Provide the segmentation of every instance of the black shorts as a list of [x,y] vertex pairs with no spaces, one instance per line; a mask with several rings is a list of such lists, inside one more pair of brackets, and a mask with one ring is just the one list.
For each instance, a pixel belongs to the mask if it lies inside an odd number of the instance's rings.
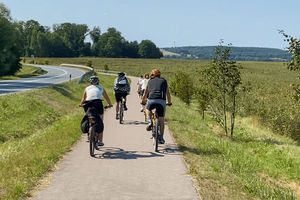
[[122,97],[125,98],[126,98],[127,94],[127,92],[123,92],[125,93],[115,93],[115,96],[116,102],[120,102]]
[[95,107],[97,111],[98,111],[100,115],[103,115],[104,111],[102,101],[103,100],[97,99],[93,100],[87,101],[84,102],[84,109],[85,113],[87,111],[89,107]]
[[165,110],[163,106],[163,105],[155,103],[154,104],[150,104],[148,108],[149,111],[150,109],[150,111],[154,109],[156,109],[156,110],[158,117],[164,117],[165,115]]

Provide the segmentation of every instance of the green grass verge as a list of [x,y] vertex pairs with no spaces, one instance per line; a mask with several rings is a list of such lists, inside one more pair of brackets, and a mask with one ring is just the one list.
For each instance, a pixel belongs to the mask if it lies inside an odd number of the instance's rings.
[[173,106],[168,108],[167,117],[169,127],[173,134],[180,148],[184,152],[184,157],[189,166],[190,173],[194,176],[197,181],[201,196],[205,199],[278,199],[296,199],[295,193],[300,191],[295,186],[300,186],[300,147],[291,139],[281,136],[275,135],[271,132],[257,125],[253,119],[249,118],[238,118],[234,140],[225,137],[218,125],[208,116],[202,121],[200,113],[180,102],[177,98],[173,98]]
[[[52,168],[54,165],[81,135],[80,122],[84,114],[82,109],[78,107],[82,97],[83,91],[87,84],[82,84],[78,85],[74,80],[73,82],[53,86],[46,88],[38,89],[21,93],[4,96],[0,97],[0,108],[1,112],[0,121],[1,126],[0,131],[0,199],[20,199],[29,195],[29,191],[33,188],[41,176]],[[112,101],[114,101],[112,88],[114,77],[100,75],[100,83],[107,91]]]
[[24,65],[20,70],[20,71],[15,74],[17,75],[11,76],[6,76],[0,77],[0,80],[13,80],[21,78],[26,78],[34,76],[39,76],[47,73],[47,72],[39,68],[31,66]]

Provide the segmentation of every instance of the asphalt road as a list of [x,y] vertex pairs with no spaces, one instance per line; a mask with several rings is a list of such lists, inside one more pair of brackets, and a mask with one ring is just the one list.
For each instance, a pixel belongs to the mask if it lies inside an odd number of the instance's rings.
[[48,66],[42,65],[36,65],[34,66],[40,67],[44,70],[48,71],[48,73],[44,75],[40,76],[37,76],[29,78],[23,78],[15,80],[10,80],[0,81],[0,95],[5,95],[5,94],[18,92],[35,88],[45,87],[54,84],[56,84],[64,82],[69,81],[70,75],[71,73],[71,78],[73,79],[81,77],[85,72],[85,71],[80,69],[67,67]]
[[144,116],[140,109],[140,100],[137,96],[136,91],[137,78],[132,78],[132,94],[128,96],[127,103],[128,109],[125,113],[124,124],[119,124],[115,117],[115,107],[111,108],[105,112],[104,117],[105,130],[104,131],[104,140],[105,146],[96,152],[95,158],[89,156],[89,144],[86,140],[85,134],[72,149],[58,164],[55,171],[45,178],[38,187],[32,194],[32,199],[39,200],[100,200],[146,200],[150,199],[159,200],[194,200],[199,199],[191,178],[187,173],[187,169],[182,156],[173,140],[167,126],[165,132],[165,137],[166,143],[159,146],[159,153],[154,152],[152,139],[150,139],[151,133],[145,130],[147,125],[144,121]]

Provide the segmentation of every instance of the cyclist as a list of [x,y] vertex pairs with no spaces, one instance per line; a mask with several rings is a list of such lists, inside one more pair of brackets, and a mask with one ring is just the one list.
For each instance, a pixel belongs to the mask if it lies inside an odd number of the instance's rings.
[[[143,77],[144,77],[142,81],[141,82],[141,87],[140,94],[141,98],[142,98],[146,89],[147,83],[148,85],[149,78],[149,74],[147,73],[145,73]],[[142,105],[141,110],[142,113],[144,110],[144,105]]]
[[117,103],[116,108],[116,119],[119,119],[119,104],[121,101],[123,96],[124,100],[125,98],[124,110],[127,110],[126,101],[126,97],[129,93],[130,91],[130,85],[128,81],[127,77],[126,77],[124,72],[119,72],[118,75],[119,76],[115,79],[114,84],[115,98]]
[[[103,87],[99,85],[99,78],[96,76],[92,76],[91,75],[90,80],[91,85],[85,88],[83,96],[81,103],[82,106],[84,102],[88,101],[90,103],[87,105],[95,107],[98,112],[96,113],[99,114],[102,121],[103,121],[103,113],[104,113],[102,101],[102,97],[104,97],[108,104],[109,104],[108,107],[112,107],[113,106],[108,95]],[[97,146],[102,146],[104,145],[103,140],[103,132],[101,132],[100,134],[99,132],[98,142]],[[88,107],[84,107],[84,110],[87,111]]]
[[142,74],[138,80],[137,84],[138,88],[137,92],[139,97],[141,98],[141,85],[144,78],[143,79],[143,75]]
[[[160,132],[161,134],[159,139],[158,137],[159,143],[163,144],[166,142],[165,141],[163,137],[164,131],[164,125],[165,117],[164,119],[166,109],[166,105],[171,105],[171,96],[168,87],[167,81],[163,78],[161,77],[161,73],[159,69],[153,69],[150,74],[151,79],[149,81],[142,99],[142,104],[145,104],[148,97],[148,100],[146,106],[147,111],[149,116],[151,116],[152,115],[151,110],[155,108],[156,108],[159,123],[160,127]],[[152,128],[152,124],[151,124],[146,128],[149,132]],[[166,99],[167,99],[167,103],[166,104]]]

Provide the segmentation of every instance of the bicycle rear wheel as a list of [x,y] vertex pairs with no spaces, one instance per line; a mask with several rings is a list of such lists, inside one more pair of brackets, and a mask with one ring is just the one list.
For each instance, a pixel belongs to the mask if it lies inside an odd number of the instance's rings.
[[124,104],[122,101],[120,108],[119,121],[120,124],[124,123],[123,122],[124,108]]
[[155,126],[153,127],[154,133],[153,138],[154,142],[153,140],[154,144],[154,148],[155,152],[158,152],[158,145],[159,131],[159,126],[157,118],[155,121]]
[[94,153],[95,145],[97,145],[96,143],[95,136],[96,132],[95,134],[95,126],[91,126],[90,129],[90,141],[89,139],[90,145],[89,144],[90,148],[90,156],[94,157],[95,155]]

